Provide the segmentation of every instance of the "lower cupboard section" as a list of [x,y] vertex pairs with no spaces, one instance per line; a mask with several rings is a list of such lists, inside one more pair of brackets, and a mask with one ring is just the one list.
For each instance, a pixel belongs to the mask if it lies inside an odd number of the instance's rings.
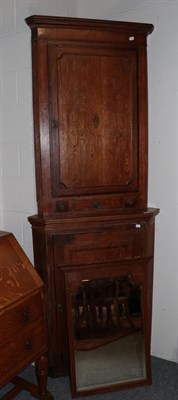
[[[45,283],[47,304],[48,346],[49,374],[54,377],[68,375],[70,371],[69,362],[71,352],[67,335],[68,323],[66,288],[66,281],[72,276],[71,281],[100,279],[104,273],[105,277],[130,275],[139,284],[140,278],[141,291],[144,286],[144,317],[147,321],[147,331],[145,352],[146,358],[149,353],[149,340],[151,321],[152,288],[154,241],[155,215],[159,213],[157,209],[146,209],[119,215],[105,215],[86,217],[65,218],[61,219],[57,216],[33,216],[29,218],[32,225],[35,265],[37,270]],[[149,364],[146,371],[147,377]]]

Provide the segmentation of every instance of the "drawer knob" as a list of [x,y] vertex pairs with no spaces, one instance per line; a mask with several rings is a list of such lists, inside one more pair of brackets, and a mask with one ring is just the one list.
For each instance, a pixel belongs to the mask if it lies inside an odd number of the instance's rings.
[[25,322],[29,321],[30,316],[28,311],[24,311],[22,316],[23,318],[24,323]]
[[57,202],[56,205],[56,210],[57,212],[61,212],[68,211],[69,206],[68,203],[69,202]]
[[101,208],[101,204],[97,199],[94,203],[94,207],[97,209]]
[[63,203],[62,202],[59,206],[60,211],[64,211],[65,209],[65,204]]
[[125,204],[126,204],[127,207],[133,207],[135,203],[136,202],[132,199],[127,199]]
[[28,339],[25,343],[25,350],[27,351],[31,351],[32,347],[32,342],[29,340]]

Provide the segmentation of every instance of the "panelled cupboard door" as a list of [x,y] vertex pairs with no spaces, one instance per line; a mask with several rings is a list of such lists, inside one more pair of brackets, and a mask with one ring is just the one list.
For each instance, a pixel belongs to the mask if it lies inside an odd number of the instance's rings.
[[56,125],[52,122],[50,139],[51,151],[51,158],[56,161],[53,165],[52,176],[52,193],[54,197],[73,195],[83,195],[95,193],[116,193],[120,192],[137,191],[139,182],[138,169],[138,124],[137,117],[138,113],[137,88],[137,55],[135,50],[111,49],[100,49],[82,44],[81,46],[75,45],[71,47],[64,45],[48,46],[50,121],[57,121]]
[[32,31],[32,45],[34,108],[35,146],[38,210],[40,214],[63,213],[107,213],[112,210],[121,211],[129,208],[134,209],[144,209],[147,205],[147,102],[146,37],[153,29],[152,24],[146,24],[54,17],[33,16],[25,19]]

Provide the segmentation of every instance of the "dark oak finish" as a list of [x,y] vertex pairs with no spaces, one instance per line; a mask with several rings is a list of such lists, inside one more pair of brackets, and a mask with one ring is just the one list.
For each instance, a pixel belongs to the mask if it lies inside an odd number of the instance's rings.
[[[98,270],[102,276],[106,269],[113,276],[115,270],[121,274],[133,272],[133,276],[138,280],[138,269],[144,288],[144,304],[146,360],[147,376],[144,382],[151,382],[150,355],[151,312],[154,245],[154,223],[158,210],[147,208],[147,169],[148,154],[147,143],[148,139],[147,116],[147,58],[146,47],[147,35],[153,31],[153,25],[146,24],[58,17],[32,16],[25,20],[31,29],[32,37],[33,90],[34,98],[34,129],[38,215],[28,218],[32,226],[35,261],[36,268],[45,282],[47,297],[48,340],[49,348],[49,368],[51,376],[56,376],[69,373],[68,359],[70,359],[71,377],[73,373],[72,348],[72,339],[69,332],[69,343],[66,332],[70,329],[70,312],[66,313],[66,297],[71,283],[70,278],[76,280],[91,270],[91,279],[95,279]],[[114,387],[143,384],[143,380]],[[98,391],[108,390],[99,387]],[[77,393],[73,388],[73,396]]]
[[[4,232],[0,232],[0,322],[1,326],[0,333],[0,349],[1,353],[0,364],[0,388],[10,381],[15,385],[11,391],[2,398],[5,400],[12,399],[18,393],[24,389],[28,391],[36,398],[42,400],[53,399],[52,395],[46,390],[47,380],[47,358],[46,356],[47,348],[46,325],[44,291],[44,285],[18,243],[12,234]],[[37,375],[38,377],[39,387],[17,376],[20,372],[34,361],[36,361]]]
[[99,209],[109,213],[112,209],[117,210],[129,208],[138,209],[146,207],[147,203],[147,81],[146,58],[146,37],[153,29],[152,24],[140,24],[130,23],[34,16],[25,20],[32,30],[34,109],[35,146],[38,207],[38,213],[45,215],[58,212],[94,212]]
[[[146,209],[148,210],[132,213],[128,212],[119,214],[78,218],[62,218],[54,216],[45,217],[39,216],[34,216],[29,218],[32,225],[35,262],[38,271],[42,277],[46,285],[48,304],[49,349],[49,364],[50,372],[53,376],[68,373],[68,345],[66,331],[67,327],[66,322],[65,289],[63,271],[64,267],[68,268],[78,266],[82,269],[84,265],[93,264],[101,267],[105,265],[111,266],[114,261],[119,266],[123,260],[127,260],[131,266],[135,267],[135,261],[142,259],[151,258],[153,263],[154,245],[154,220],[158,210],[154,209]],[[152,297],[152,276],[151,274],[148,289],[148,296]],[[148,320],[151,324],[151,313],[150,312]]]

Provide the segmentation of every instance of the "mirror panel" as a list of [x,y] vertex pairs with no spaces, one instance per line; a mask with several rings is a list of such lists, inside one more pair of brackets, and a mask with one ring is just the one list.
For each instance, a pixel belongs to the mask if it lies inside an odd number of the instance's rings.
[[76,393],[80,394],[96,392],[101,388],[122,385],[132,382],[146,380],[147,375],[146,370],[146,355],[145,346],[143,302],[143,288],[142,284],[135,282],[131,275],[120,275],[98,279],[80,279],[78,283],[72,284],[70,294],[68,300],[68,317],[70,322],[69,333],[70,351],[72,351],[72,380]]
[[132,282],[130,276],[118,277],[111,279],[83,280],[77,292],[72,294],[73,331],[75,348],[75,361],[76,385],[78,390],[111,384],[145,378],[145,362],[144,341],[142,321],[141,302],[141,288]]

